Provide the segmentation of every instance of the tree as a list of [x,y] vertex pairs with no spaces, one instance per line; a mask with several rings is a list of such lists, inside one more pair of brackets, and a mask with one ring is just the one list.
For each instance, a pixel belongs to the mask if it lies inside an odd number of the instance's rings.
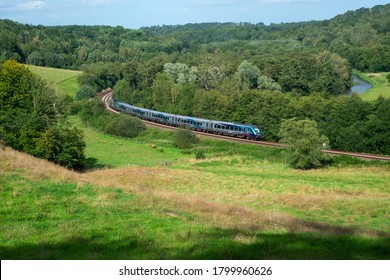
[[190,69],[187,64],[181,63],[166,63],[164,66],[164,72],[170,76],[176,83],[184,83],[188,82]]
[[1,67],[0,72],[0,130],[1,132],[0,139],[6,142],[11,147],[54,162],[64,166],[76,169],[81,169],[84,165],[84,153],[85,143],[83,139],[83,135],[81,131],[70,127],[67,123],[61,121],[60,116],[65,110],[64,100],[39,77],[29,71],[29,69],[13,61],[5,61]]
[[289,145],[289,161],[292,167],[299,169],[308,169],[321,167],[327,160],[327,156],[321,150],[329,146],[329,141],[327,137],[320,134],[317,129],[317,122],[310,120],[297,120],[294,118],[282,122],[279,134],[281,138],[282,143]]
[[257,78],[258,89],[262,90],[266,90],[277,91],[281,92],[282,90],[281,86],[277,83],[271,78],[267,76],[261,75]]
[[0,71],[0,109],[21,108],[29,108],[31,103],[31,84],[33,75],[27,68],[13,60],[9,60],[4,62],[1,66]]
[[236,73],[239,79],[239,87],[244,90],[247,89],[254,89],[258,87],[257,82],[260,75],[260,71],[257,67],[245,60],[239,65],[239,66]]
[[174,103],[174,99],[172,95],[172,90],[174,83],[169,75],[164,73],[158,73],[155,78],[153,82],[152,88],[153,92],[153,99],[154,105],[157,110],[162,110],[167,106],[172,103]]

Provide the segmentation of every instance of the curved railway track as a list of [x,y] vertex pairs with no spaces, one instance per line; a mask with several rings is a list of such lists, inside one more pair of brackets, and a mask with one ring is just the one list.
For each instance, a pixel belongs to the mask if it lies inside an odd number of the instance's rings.
[[[285,148],[287,146],[279,143],[264,141],[257,141],[237,138],[221,135],[212,134],[203,132],[195,131],[196,134],[202,136],[210,138],[228,141],[232,142],[236,142],[249,144],[261,146],[266,146],[280,148]],[[390,161],[390,156],[378,155],[362,153],[347,152],[334,150],[322,150],[322,152],[333,155],[345,155],[353,157],[358,158],[369,160],[373,160]],[[107,110],[109,110],[111,113],[120,114],[120,113],[109,106],[108,101],[112,96],[113,91],[114,90],[110,89],[99,94],[98,95],[102,100]],[[158,123],[142,120],[147,126],[157,127],[157,128],[169,130],[176,130],[179,128]]]

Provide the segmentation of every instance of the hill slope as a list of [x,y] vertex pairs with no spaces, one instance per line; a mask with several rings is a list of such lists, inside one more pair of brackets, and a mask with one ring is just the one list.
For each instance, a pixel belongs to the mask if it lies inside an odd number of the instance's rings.
[[74,97],[78,89],[77,77],[83,73],[80,71],[68,70],[64,69],[60,69],[30,65],[27,67],[33,72],[37,74],[42,77],[45,81],[59,93],[64,95],[68,95]]
[[[273,165],[265,163],[255,171],[250,167],[239,167],[232,162],[225,167],[217,162],[203,163],[201,172],[195,172],[186,167],[178,169],[129,167],[79,174],[7,148],[0,152],[0,210],[1,214],[0,249],[0,259],[389,259],[388,218],[388,175],[381,168],[334,170],[295,174],[289,170],[276,172],[270,169]],[[324,223],[314,214],[322,211],[332,211],[333,224]],[[378,224],[368,221],[376,216],[382,221]],[[353,226],[368,223],[367,228],[382,229],[374,230]],[[304,218],[289,213],[305,212]],[[344,187],[338,182],[343,177]]]

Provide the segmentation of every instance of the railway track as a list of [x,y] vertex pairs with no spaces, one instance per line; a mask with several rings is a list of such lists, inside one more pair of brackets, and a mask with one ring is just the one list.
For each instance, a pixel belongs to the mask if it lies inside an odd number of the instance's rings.
[[[193,131],[198,135],[205,137],[210,138],[234,142],[244,143],[253,145],[273,147],[280,148],[286,148],[287,146],[279,143],[264,141],[257,141],[232,137],[228,136],[207,133],[198,131]],[[362,159],[371,160],[390,161],[390,156],[378,155],[362,153],[347,152],[334,150],[322,150],[322,152],[332,155],[344,155]],[[115,114],[121,114],[109,106],[108,101],[112,96],[113,91],[114,90],[110,89],[98,94],[102,100],[107,110]],[[150,121],[142,120],[147,126],[156,127],[161,129],[170,130],[176,130],[179,128],[157,123],[152,122]]]

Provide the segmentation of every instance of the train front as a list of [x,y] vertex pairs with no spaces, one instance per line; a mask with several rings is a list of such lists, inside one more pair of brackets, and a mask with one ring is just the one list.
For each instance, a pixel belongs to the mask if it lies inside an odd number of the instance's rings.
[[257,126],[253,125],[251,125],[253,135],[251,135],[254,140],[261,140],[263,137],[261,131]]

